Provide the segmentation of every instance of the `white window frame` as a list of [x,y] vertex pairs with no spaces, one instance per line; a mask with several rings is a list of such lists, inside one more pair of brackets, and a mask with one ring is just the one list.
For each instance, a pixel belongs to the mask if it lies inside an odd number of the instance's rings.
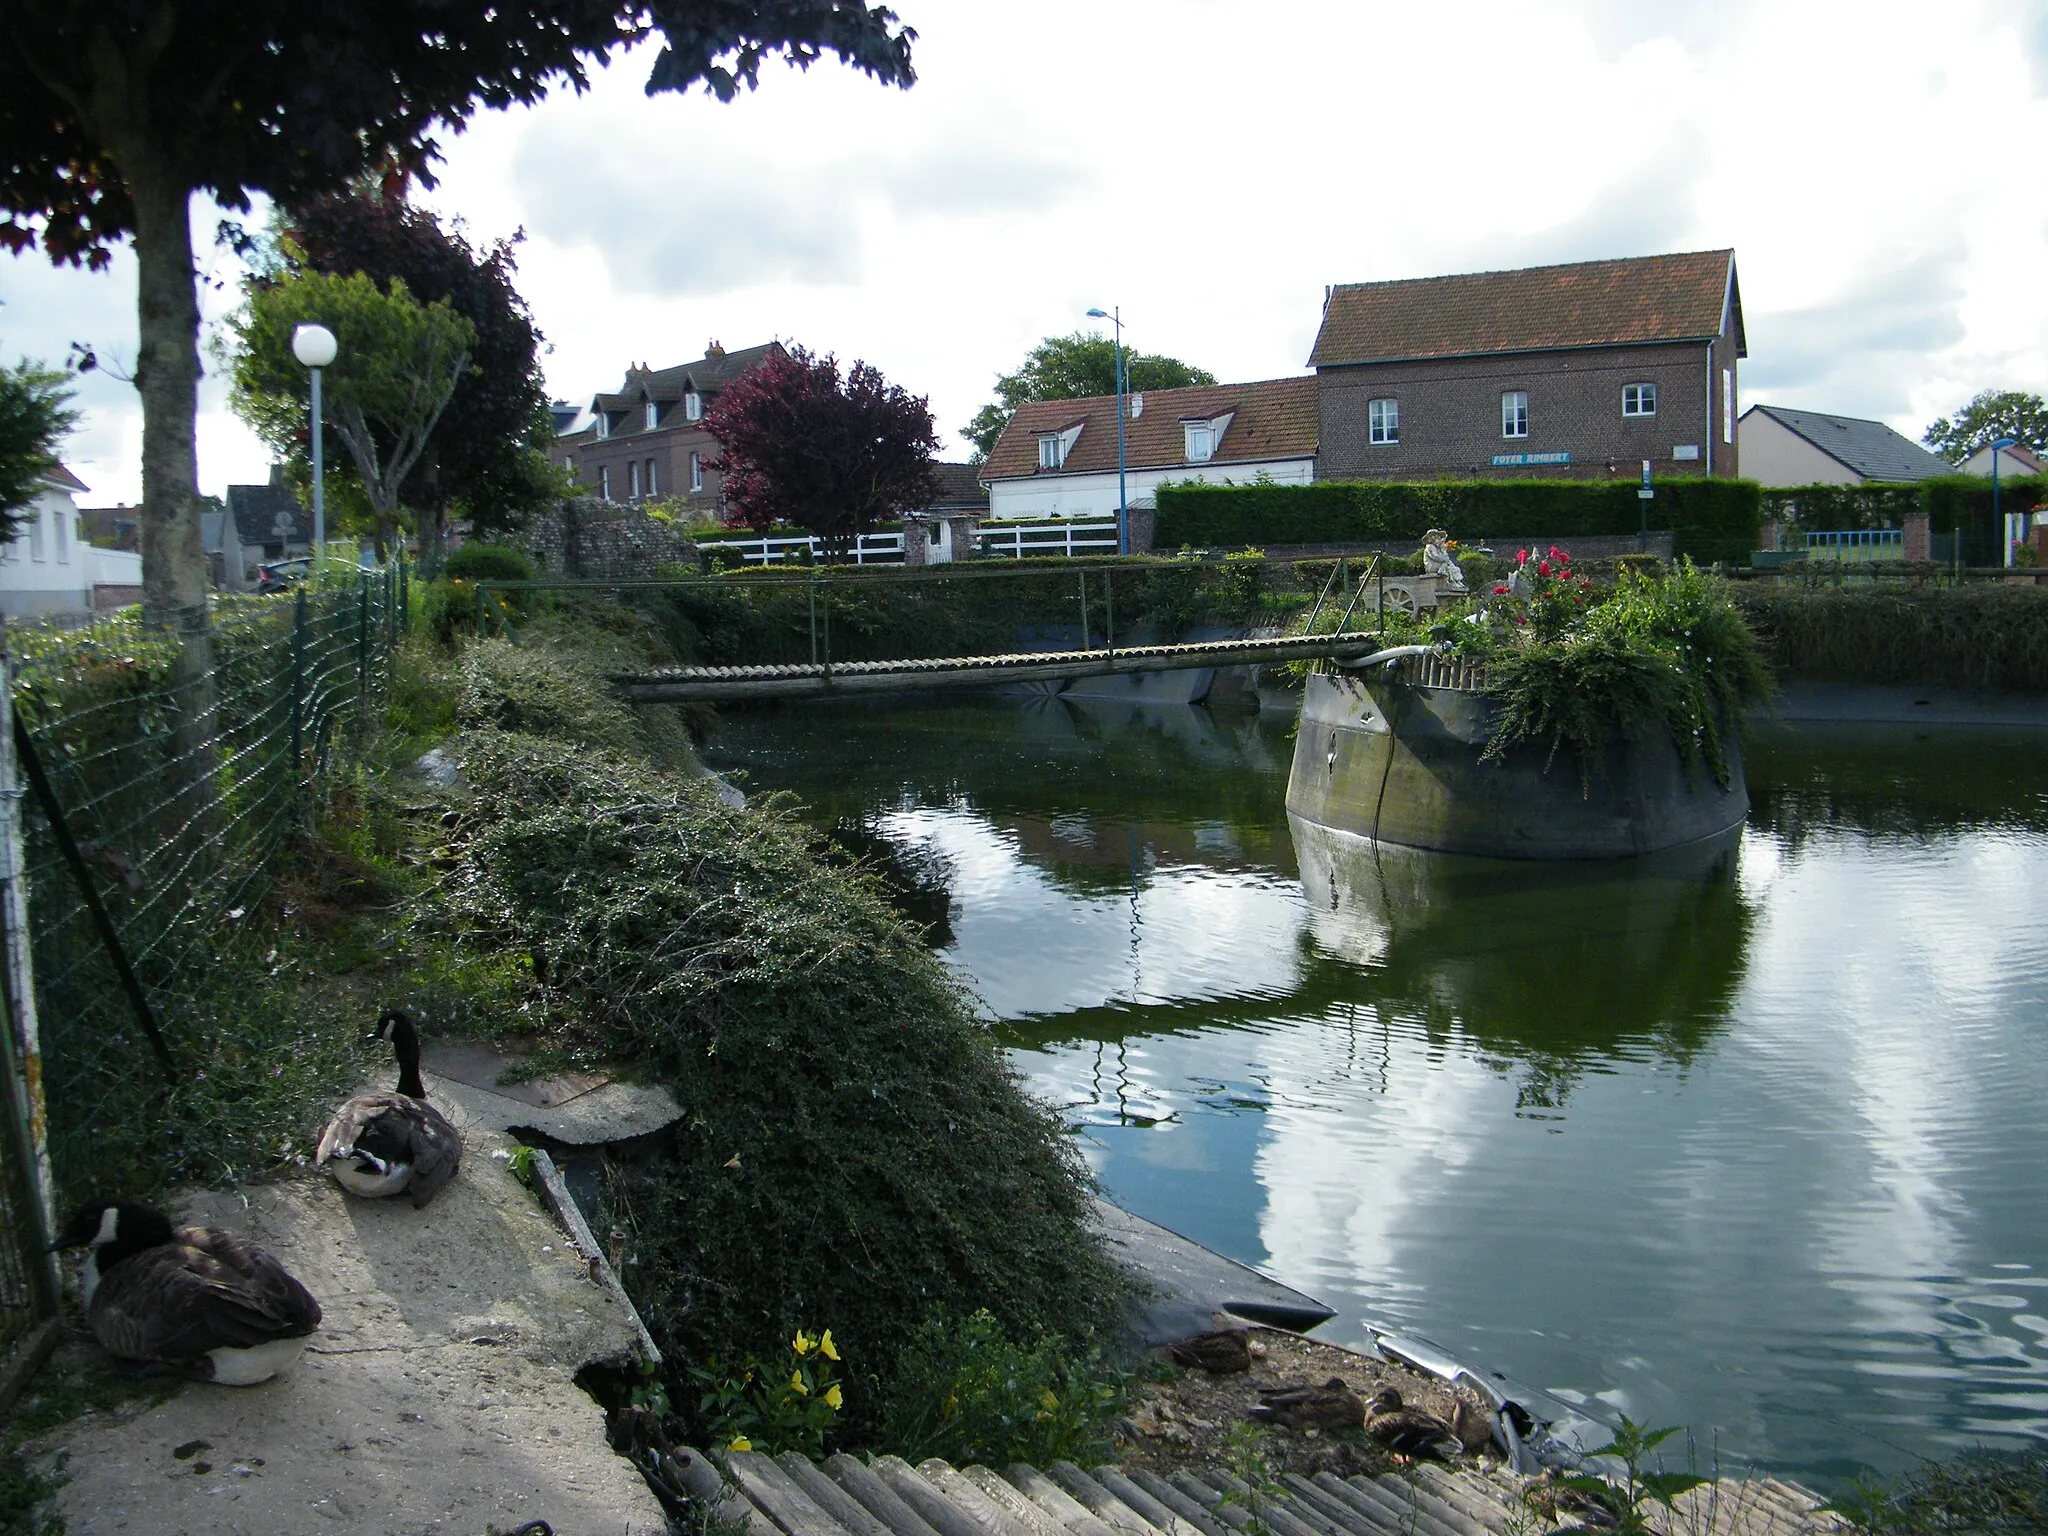
[[1656,385],[1650,381],[1623,385],[1621,416],[1629,419],[1654,417],[1657,413]]
[[655,498],[659,495],[658,487],[657,460],[649,457],[646,461],[646,493],[649,498]]
[[644,401],[645,409],[645,430],[652,431],[657,429],[659,417],[659,407],[657,402],[651,399]]
[[703,413],[702,396],[697,392],[693,390],[686,393],[684,401],[686,419],[693,422],[701,420]]
[[1735,407],[1735,392],[1734,369],[1724,367],[1721,372],[1722,384],[1722,438],[1725,445],[1734,443]]
[[641,470],[640,461],[636,459],[628,462],[629,500],[638,501],[641,497]]
[[598,473],[598,484],[600,499],[608,502],[612,499],[611,494],[610,466],[600,466]]
[[704,484],[702,460],[699,452],[693,449],[689,455],[690,488],[694,492],[702,492]]
[[1369,444],[1393,446],[1400,442],[1399,404],[1397,397],[1381,397],[1368,401]]
[[1527,390],[1502,391],[1501,400],[1501,426],[1503,439],[1525,439],[1529,437],[1529,399]]
[[29,554],[32,561],[43,562],[46,558],[43,530],[43,511],[41,507],[35,506],[30,509],[30,516],[28,520],[28,542]]
[[1212,461],[1216,453],[1218,435],[1212,422],[1205,421],[1183,423],[1184,433],[1184,458],[1187,463],[1206,463]]
[[1065,456],[1061,433],[1044,433],[1038,435],[1038,469],[1043,470],[1057,470],[1062,467]]
[[606,440],[609,436],[610,427],[607,413],[600,411],[595,414],[595,435],[598,440]]
[[52,528],[54,539],[54,558],[59,563],[70,564],[70,545],[68,521],[76,515],[74,509],[59,506],[52,509]]

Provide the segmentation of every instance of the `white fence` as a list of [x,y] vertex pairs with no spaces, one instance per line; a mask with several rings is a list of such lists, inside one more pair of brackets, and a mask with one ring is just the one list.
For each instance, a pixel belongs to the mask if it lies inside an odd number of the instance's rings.
[[[981,525],[976,535],[979,554],[986,556],[1020,559],[1028,557],[1067,557],[1117,553],[1119,545],[1117,523],[1114,519],[1090,522],[1070,521],[1046,523],[1004,522]],[[705,548],[736,551],[748,565],[770,565],[823,557],[823,541],[813,535],[727,538],[706,543]],[[862,535],[851,554],[855,564],[901,564],[904,559],[904,535],[900,532]]]
[[1903,559],[1903,531],[1895,529],[1808,531],[1797,535],[1789,544],[1795,548],[1804,547],[1810,559],[1850,562],[1863,561],[1898,561]]

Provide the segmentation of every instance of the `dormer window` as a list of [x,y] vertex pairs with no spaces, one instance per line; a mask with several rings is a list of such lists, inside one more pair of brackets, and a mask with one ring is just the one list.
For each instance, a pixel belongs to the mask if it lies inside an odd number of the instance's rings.
[[686,393],[684,400],[686,419],[692,422],[701,421],[703,413],[702,396],[693,390]]
[[1043,469],[1057,469],[1061,466],[1064,456],[1061,445],[1060,434],[1051,433],[1038,436],[1038,468]]
[[645,430],[651,431],[657,429],[659,418],[659,405],[654,401],[650,399],[645,402],[644,408],[645,416]]
[[1213,457],[1215,446],[1215,433],[1213,427],[1205,423],[1184,423],[1185,445],[1185,459],[1192,463],[1206,462]]
[[594,419],[595,435],[598,440],[608,439],[610,430],[609,415],[602,411],[598,411]]

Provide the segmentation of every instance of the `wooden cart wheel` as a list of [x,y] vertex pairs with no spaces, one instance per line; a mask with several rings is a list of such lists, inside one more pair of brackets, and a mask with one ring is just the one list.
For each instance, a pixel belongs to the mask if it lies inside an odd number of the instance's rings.
[[1417,601],[1414,592],[1405,585],[1388,582],[1384,592],[1384,611],[1412,618],[1417,611]]

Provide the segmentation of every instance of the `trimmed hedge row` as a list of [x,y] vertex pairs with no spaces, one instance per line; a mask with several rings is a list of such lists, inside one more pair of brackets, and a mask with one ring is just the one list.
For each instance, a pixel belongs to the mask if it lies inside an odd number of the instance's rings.
[[[1254,484],[1243,486],[1165,485],[1157,491],[1155,548],[1272,546],[1418,539],[1431,527],[1443,527],[1468,544],[1481,539],[1632,534],[1641,527],[1642,511],[1633,481],[1585,482],[1549,479],[1405,482],[1322,481],[1300,486]],[[1674,531],[1676,552],[1700,561],[1745,562],[1759,539],[1762,517],[1762,489],[1753,482],[1700,478],[1660,479],[1650,510],[1650,526]]]
[[[1823,485],[1775,488],[1763,491],[1764,515],[1809,529],[1859,530],[1901,527],[1908,514],[1926,512],[1932,533],[1948,534],[1961,529],[1965,536],[1964,561],[1975,564],[1999,563],[1999,531],[1994,525],[1992,482],[1986,477],[1954,474],[1907,484]],[[2006,512],[2030,509],[2048,500],[2048,480],[2033,475],[2004,478],[1999,486],[1999,509]]]

